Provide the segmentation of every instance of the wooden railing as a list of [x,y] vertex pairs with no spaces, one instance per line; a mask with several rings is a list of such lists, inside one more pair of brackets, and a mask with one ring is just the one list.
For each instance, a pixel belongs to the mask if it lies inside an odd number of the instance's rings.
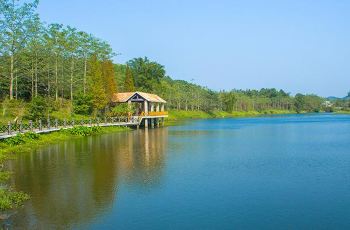
[[12,123],[10,122],[6,125],[0,125],[0,137],[3,136],[10,135],[18,133],[30,132],[38,132],[54,130],[68,128],[76,126],[97,126],[102,125],[100,126],[111,124],[126,124],[130,125],[139,123],[131,117],[105,117],[103,118],[99,118],[83,120],[66,120],[68,119],[60,120],[56,119],[54,120],[50,119],[25,122],[20,122]]
[[168,115],[168,112],[166,111],[161,111],[155,112],[157,111],[153,111],[151,112],[147,112],[149,113],[142,112],[141,116],[164,116]]

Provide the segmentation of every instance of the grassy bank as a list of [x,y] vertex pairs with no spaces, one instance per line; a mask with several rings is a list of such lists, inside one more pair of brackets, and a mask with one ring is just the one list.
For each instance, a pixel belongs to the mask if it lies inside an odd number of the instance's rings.
[[257,111],[235,111],[231,113],[230,113],[223,111],[203,112],[205,111],[184,111],[182,110],[178,111],[174,110],[169,112],[169,116],[167,120],[170,124],[189,119],[199,119],[220,118],[224,118],[245,117],[250,117],[266,115],[281,114],[292,114],[296,113],[295,111],[283,110],[267,110],[259,112]]
[[342,110],[341,111],[337,111],[334,113],[341,114],[350,114],[350,111],[346,111]]
[[[96,135],[101,134],[125,131],[130,130],[130,128],[120,127],[86,127],[78,126],[71,129],[63,130],[56,132],[45,134],[41,134],[41,135],[33,133],[19,134],[17,136],[9,138],[5,140],[0,141],[0,165],[2,166],[6,160],[15,158],[17,154],[21,154],[32,151],[35,148],[41,147],[50,144],[65,140],[76,138],[80,138],[84,136]],[[11,176],[11,172],[5,171],[1,166],[0,173],[0,211],[14,209],[23,204],[23,202],[30,198],[28,195],[22,192],[15,191],[10,187],[8,185],[8,181]]]

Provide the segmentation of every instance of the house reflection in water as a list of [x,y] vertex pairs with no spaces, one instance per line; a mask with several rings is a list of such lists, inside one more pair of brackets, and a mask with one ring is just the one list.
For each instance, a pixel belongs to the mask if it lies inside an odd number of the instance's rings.
[[50,229],[60,225],[63,229],[85,224],[103,214],[117,204],[116,199],[119,187],[140,186],[145,186],[149,189],[161,182],[162,174],[165,165],[168,134],[167,127],[149,130],[141,130],[96,136],[68,141],[46,147],[29,154],[20,155],[16,160],[9,163],[9,168],[16,173],[12,180],[13,185],[17,190],[21,190],[31,195],[31,200],[10,219],[10,223],[15,228],[28,229]]

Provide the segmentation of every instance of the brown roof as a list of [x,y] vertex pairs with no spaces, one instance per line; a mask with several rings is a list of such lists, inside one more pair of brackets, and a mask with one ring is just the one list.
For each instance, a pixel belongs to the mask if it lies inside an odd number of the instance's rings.
[[166,101],[157,95],[156,94],[152,94],[141,92],[127,92],[123,93],[115,93],[112,98],[112,101],[121,103],[126,102],[132,97],[136,94],[140,95],[141,97],[150,102],[162,103],[166,103]]

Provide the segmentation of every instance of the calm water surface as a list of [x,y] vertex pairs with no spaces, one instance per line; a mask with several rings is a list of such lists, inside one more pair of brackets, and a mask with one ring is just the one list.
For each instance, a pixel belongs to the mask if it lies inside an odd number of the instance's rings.
[[15,188],[29,193],[33,198],[8,221],[12,229],[350,229],[350,115],[301,115],[259,118],[204,120],[194,121],[181,126],[102,135],[66,141],[36,150],[29,154],[23,154],[16,160],[10,163],[10,167],[15,173],[12,183]]

